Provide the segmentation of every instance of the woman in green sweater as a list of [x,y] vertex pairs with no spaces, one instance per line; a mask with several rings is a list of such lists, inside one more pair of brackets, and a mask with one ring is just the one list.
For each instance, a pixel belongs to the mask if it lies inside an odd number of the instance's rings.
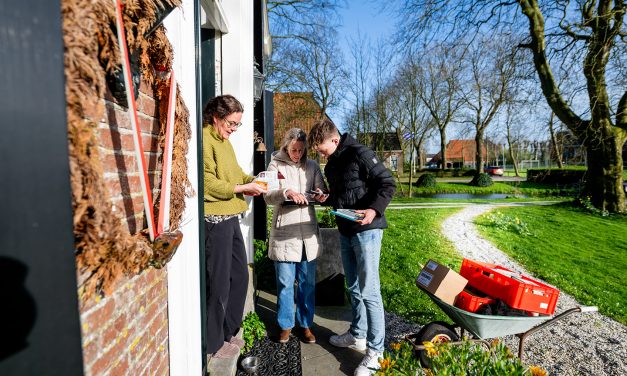
[[243,110],[241,103],[232,95],[222,95],[210,100],[203,112],[204,211],[205,215],[205,252],[206,256],[207,352],[218,358],[230,358],[238,355],[244,341],[235,336],[241,325],[248,283],[247,261],[245,247],[238,219],[248,208],[243,195],[257,196],[267,191],[253,182],[254,176],[245,174],[237,162],[233,148],[229,140],[230,135],[240,127]]

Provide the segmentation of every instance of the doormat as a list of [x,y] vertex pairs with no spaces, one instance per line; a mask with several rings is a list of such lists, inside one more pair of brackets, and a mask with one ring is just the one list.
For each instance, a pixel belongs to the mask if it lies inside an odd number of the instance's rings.
[[245,376],[249,375],[241,368],[241,360],[249,356],[257,356],[262,361],[256,375],[259,376],[302,376],[302,370],[301,361],[300,340],[295,336],[290,336],[289,342],[283,344],[273,341],[266,337],[261,340],[256,342],[251,350],[247,353],[240,356],[238,363],[237,376]]

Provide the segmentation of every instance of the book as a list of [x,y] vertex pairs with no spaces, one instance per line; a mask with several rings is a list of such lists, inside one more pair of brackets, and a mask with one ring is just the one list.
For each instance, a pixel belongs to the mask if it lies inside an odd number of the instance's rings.
[[359,222],[363,219],[365,215],[361,213],[357,213],[355,210],[351,209],[338,209],[336,210],[330,210],[332,211],[330,212],[339,217],[347,219],[352,221]]

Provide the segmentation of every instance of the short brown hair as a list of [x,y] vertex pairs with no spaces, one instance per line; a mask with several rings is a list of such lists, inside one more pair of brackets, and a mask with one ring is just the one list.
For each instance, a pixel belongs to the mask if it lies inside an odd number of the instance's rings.
[[323,119],[315,122],[312,127],[309,133],[308,137],[308,141],[309,145],[313,148],[318,145],[324,142],[328,138],[335,135],[339,136],[339,130],[331,120],[327,119]]
[[223,119],[230,114],[244,111],[243,106],[240,101],[231,95],[222,95],[213,98],[209,100],[203,111],[203,124],[212,124],[214,116],[220,119]]

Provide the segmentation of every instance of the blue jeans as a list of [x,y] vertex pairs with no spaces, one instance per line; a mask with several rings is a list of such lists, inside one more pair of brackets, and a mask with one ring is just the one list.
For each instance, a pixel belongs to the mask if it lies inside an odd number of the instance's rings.
[[381,244],[383,229],[374,229],[361,232],[349,237],[342,235],[340,237],[342,260],[346,278],[347,287],[350,295],[353,318],[350,329],[352,335],[356,338],[366,338],[368,347],[373,350],[382,352],[384,347],[385,330],[384,311],[380,290],[379,267]]
[[[275,266],[277,286],[277,321],[282,330],[294,328],[295,316],[298,327],[305,328],[310,328],[313,324],[315,301],[316,265],[316,260],[308,262],[303,252],[304,261],[296,262],[283,262],[275,261]],[[294,283],[295,279],[298,283],[296,294],[296,313],[294,307]]]

